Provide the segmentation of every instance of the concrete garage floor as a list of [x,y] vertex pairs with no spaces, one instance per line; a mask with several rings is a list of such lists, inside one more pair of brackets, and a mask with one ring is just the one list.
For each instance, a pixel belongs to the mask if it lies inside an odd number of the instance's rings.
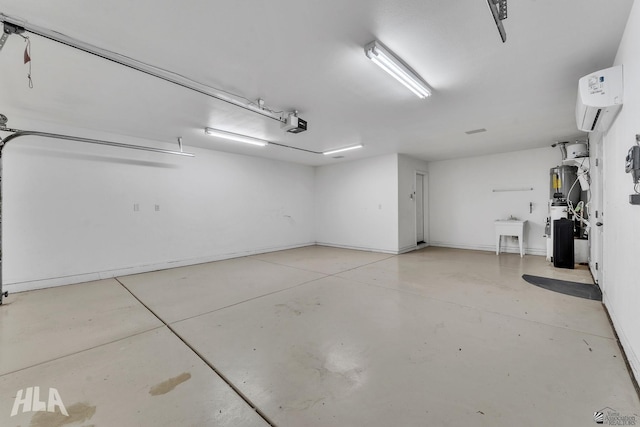
[[[640,420],[640,403],[601,303],[547,291],[524,282],[522,273],[592,283],[588,270],[555,270],[543,257],[437,248],[428,248],[400,256],[315,246],[187,267],[11,295],[0,309],[0,426],[262,426],[408,426],[594,426],[593,412],[605,409]],[[32,412],[37,401],[57,412]],[[11,417],[17,396],[24,400]]]

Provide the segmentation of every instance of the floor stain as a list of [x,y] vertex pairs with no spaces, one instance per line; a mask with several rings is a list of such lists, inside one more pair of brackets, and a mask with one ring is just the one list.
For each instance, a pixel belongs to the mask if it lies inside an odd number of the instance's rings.
[[303,313],[302,311],[287,304],[276,304],[276,307],[283,308],[287,310],[291,313],[297,316],[299,316]]
[[191,378],[191,373],[183,373],[179,375],[157,384],[150,389],[149,392],[152,396],[156,396],[165,394],[171,391],[180,384],[187,381]]
[[444,329],[445,327],[445,323],[446,322],[442,321],[438,323],[437,323],[434,328],[434,335],[437,335],[439,329]]
[[57,407],[55,412],[39,412],[35,413],[30,422],[30,427],[59,427],[74,423],[81,423],[92,418],[96,411],[96,406],[91,406],[86,403],[76,403],[66,408],[69,416],[63,415]]
[[279,409],[283,410],[292,411],[302,411],[307,410],[312,407],[321,402],[324,406],[324,403],[325,397],[321,397],[314,399],[303,399],[294,401],[284,405],[279,406]]
[[298,316],[310,311],[314,312],[318,310],[318,308],[322,306],[322,303],[318,299],[318,297],[314,297],[312,300],[304,299],[299,299],[297,298],[286,303],[277,304],[275,305],[277,314],[284,312],[288,314],[292,314]]

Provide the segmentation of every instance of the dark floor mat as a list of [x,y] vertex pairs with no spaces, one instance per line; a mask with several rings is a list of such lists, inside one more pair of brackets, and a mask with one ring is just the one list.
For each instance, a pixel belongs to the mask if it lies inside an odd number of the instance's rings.
[[541,277],[524,274],[522,277],[527,282],[542,288],[564,294],[597,301],[602,301],[602,293],[598,285],[588,284],[561,280]]

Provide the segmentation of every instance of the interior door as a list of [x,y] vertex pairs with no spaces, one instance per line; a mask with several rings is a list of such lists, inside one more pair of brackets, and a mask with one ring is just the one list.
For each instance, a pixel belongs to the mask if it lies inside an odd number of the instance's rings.
[[424,216],[424,175],[416,173],[416,188],[415,192],[416,194],[416,240],[417,244],[424,243],[425,241]]

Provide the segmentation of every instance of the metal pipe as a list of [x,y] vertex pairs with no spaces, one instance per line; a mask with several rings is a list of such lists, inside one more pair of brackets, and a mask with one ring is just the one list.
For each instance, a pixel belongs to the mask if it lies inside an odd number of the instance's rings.
[[567,159],[567,153],[566,144],[568,144],[568,142],[562,142],[558,141],[551,145],[553,147],[559,146],[561,152],[562,158],[563,161]]
[[281,115],[241,101],[226,93],[178,74],[134,59],[81,41],[56,31],[41,27],[0,13],[0,22],[8,23],[22,28],[31,33],[88,53],[166,81],[250,111],[280,122],[285,122]]
[[287,145],[273,142],[271,141],[269,141],[269,145],[273,145],[282,147],[296,150],[310,153],[317,154],[322,154],[324,153],[315,151]]
[[3,231],[4,221],[2,221],[2,199],[4,183],[2,179],[2,164],[3,160],[2,156],[2,152],[9,142],[17,138],[27,136],[36,136],[81,142],[93,144],[112,146],[122,148],[133,149],[189,157],[194,157],[194,154],[182,151],[182,138],[179,138],[180,151],[175,151],[113,142],[109,141],[72,136],[45,132],[33,131],[22,131],[0,127],[0,131],[13,131],[14,133],[4,138],[0,138],[0,305],[2,305],[4,297],[8,296],[8,291],[3,291],[2,262],[4,257],[2,251],[2,243],[4,235]]
[[527,191],[531,191],[534,189],[531,187],[527,187],[529,188],[512,188],[496,189],[492,189],[492,192],[504,192]]
[[[112,146],[122,148],[133,149],[175,155],[190,157],[194,157],[195,155],[191,153],[141,146],[113,142],[109,141],[94,139],[45,132],[33,131],[18,131],[5,138],[0,148],[1,151],[7,143],[16,138],[24,136],[36,136],[74,141],[94,144]],[[1,128],[0,130],[7,130]]]

